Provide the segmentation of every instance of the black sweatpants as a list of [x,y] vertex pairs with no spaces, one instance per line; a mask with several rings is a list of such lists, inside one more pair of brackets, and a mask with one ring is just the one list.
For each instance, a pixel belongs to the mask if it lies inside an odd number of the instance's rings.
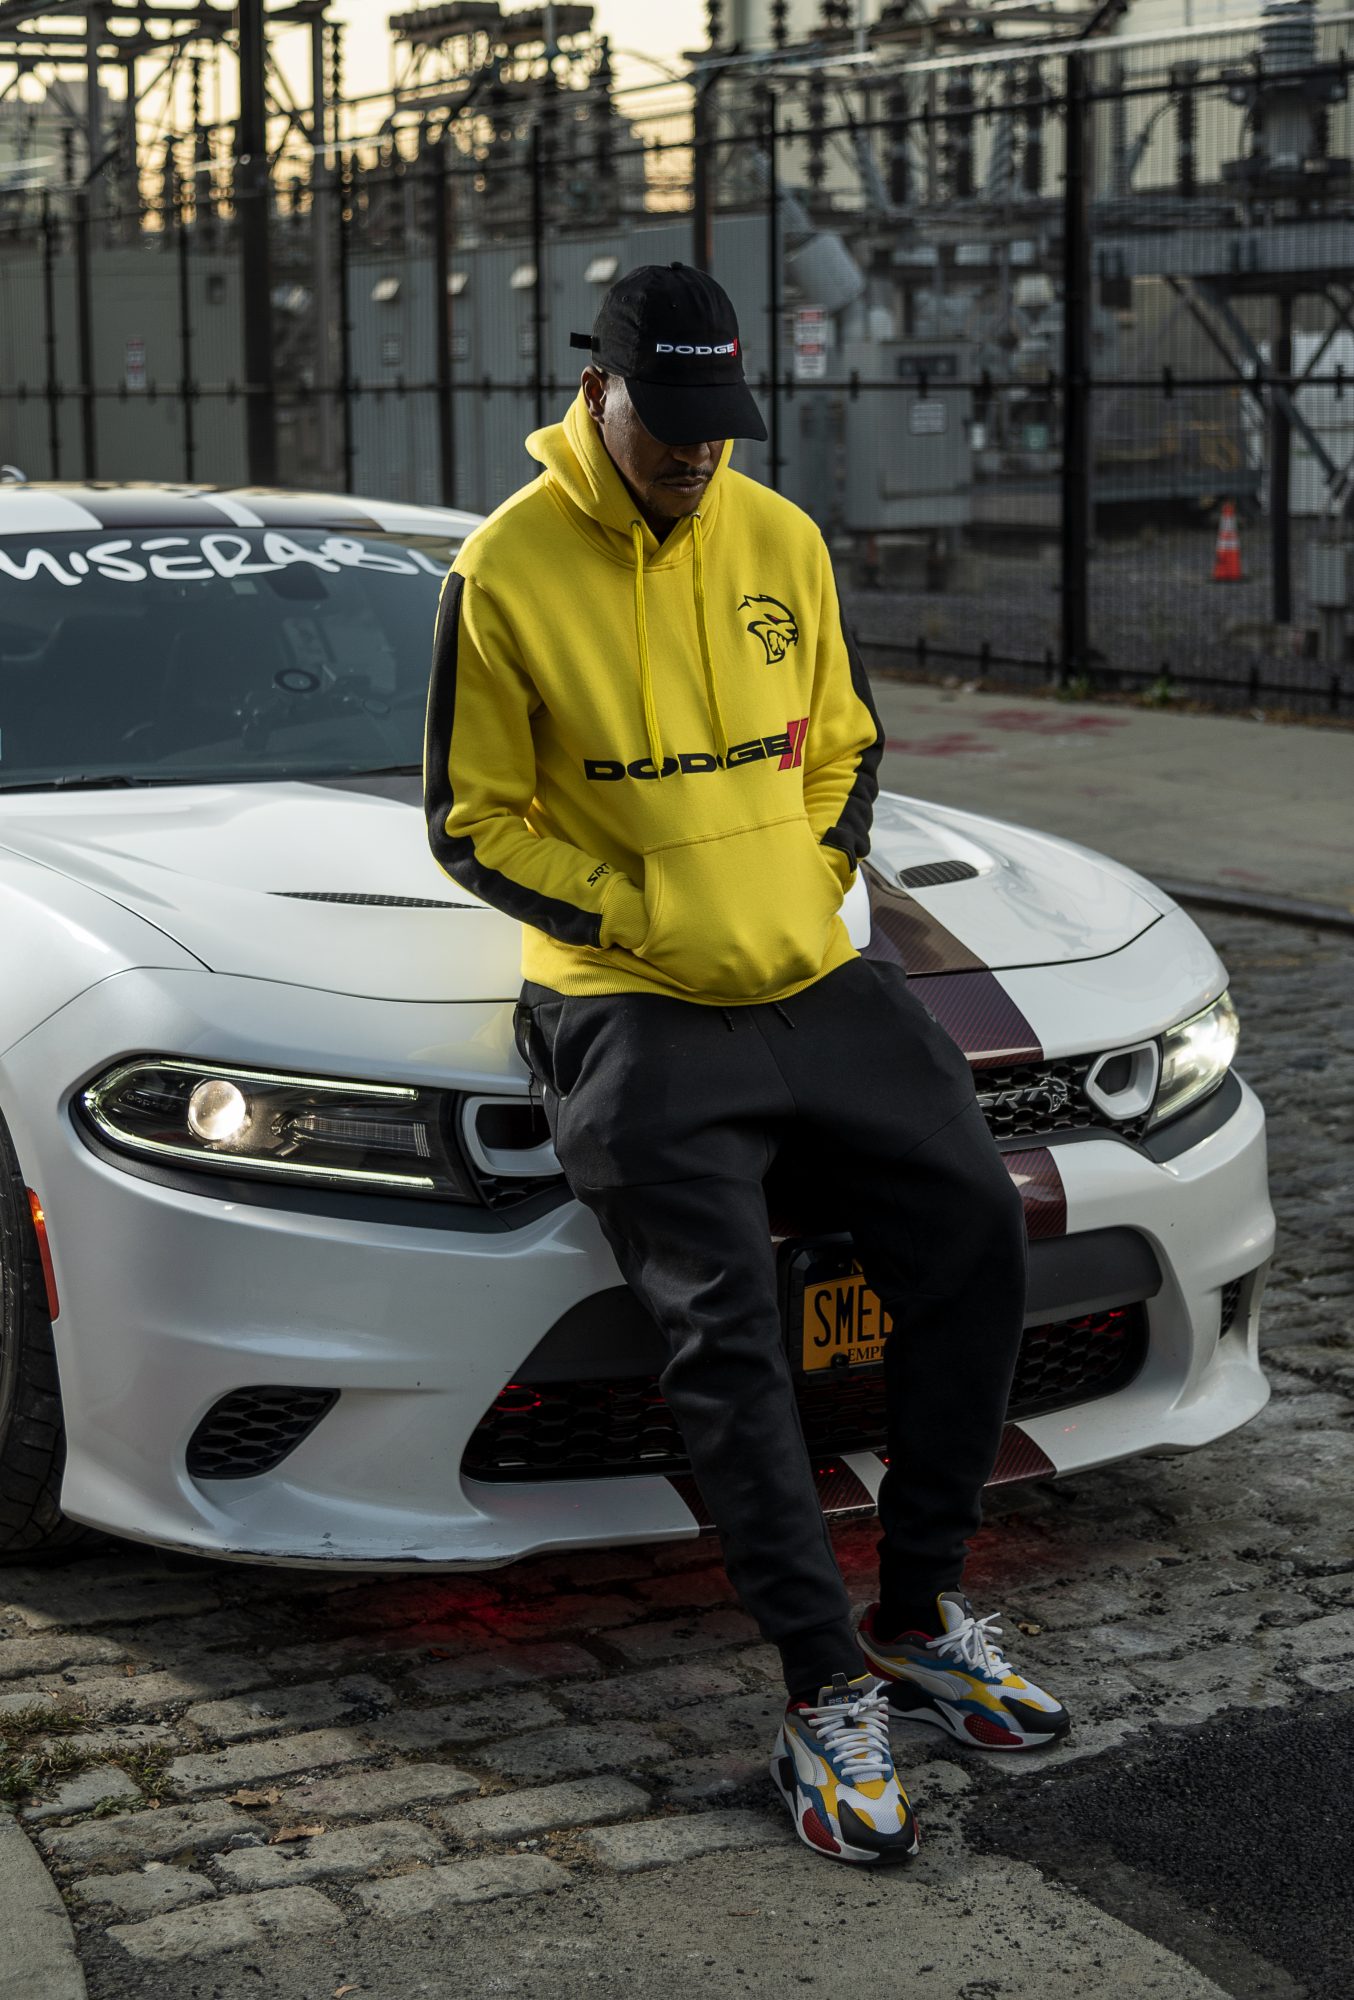
[[783,1333],[764,1182],[789,1186],[812,1227],[849,1228],[860,1265],[895,1322],[885,1348],[889,1465],[879,1496],[881,1593],[885,1603],[916,1604],[960,1583],[966,1541],[980,1522],[980,1495],[998,1447],[1025,1309],[1025,1235],[1021,1204],[979,1110],[969,1064],[891,965],[857,958],[784,1002],[722,1008],[646,994],[570,997],[527,982],[517,1014],[518,1046],[539,1079],[558,1157],[575,1196],[595,1213],[626,1279],[666,1336],[671,1355],[660,1381],[721,1540],[728,1574],[745,1608],[780,1651],[792,1693],[864,1671],[843,1582],[833,1555],[799,1420]]

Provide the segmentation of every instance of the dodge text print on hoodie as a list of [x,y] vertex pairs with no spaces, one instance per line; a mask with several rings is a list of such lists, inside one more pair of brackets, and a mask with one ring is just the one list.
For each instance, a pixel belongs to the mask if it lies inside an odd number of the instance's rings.
[[580,395],[562,423],[533,433],[526,446],[546,472],[500,507],[464,544],[445,583],[436,632],[425,751],[425,800],[433,855],[462,886],[524,923],[523,976],[567,995],[648,991],[721,1005],[784,998],[856,955],[837,910],[867,844],[883,738],[859,657],[844,635],[830,559],[813,521],[782,497],[729,469],[730,444],[695,516],[680,520],[659,544],[606,453]]

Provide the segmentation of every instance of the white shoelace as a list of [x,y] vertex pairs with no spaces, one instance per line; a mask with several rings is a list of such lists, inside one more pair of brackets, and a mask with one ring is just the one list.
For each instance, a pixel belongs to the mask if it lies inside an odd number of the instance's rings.
[[1012,1670],[996,1640],[1002,1631],[998,1621],[1001,1613],[995,1613],[978,1620],[971,1613],[957,1627],[927,1642],[927,1649],[942,1654],[954,1652],[962,1664],[973,1670],[1000,1678]]
[[808,1708],[808,1719],[844,1776],[851,1783],[887,1778],[893,1771],[888,1729],[887,1701],[878,1687],[847,1704],[833,1704]]

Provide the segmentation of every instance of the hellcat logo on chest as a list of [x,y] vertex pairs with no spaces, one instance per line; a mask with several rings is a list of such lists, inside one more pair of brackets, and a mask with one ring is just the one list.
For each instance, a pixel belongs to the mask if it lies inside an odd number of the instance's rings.
[[747,620],[747,631],[762,643],[767,664],[777,664],[784,659],[790,647],[798,644],[799,632],[796,617],[792,610],[782,602],[768,595],[745,595],[737,609],[754,614]]

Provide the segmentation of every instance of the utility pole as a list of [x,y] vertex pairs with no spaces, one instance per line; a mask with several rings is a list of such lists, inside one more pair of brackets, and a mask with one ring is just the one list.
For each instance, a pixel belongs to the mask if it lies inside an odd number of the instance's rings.
[[781,445],[780,334],[782,304],[781,237],[779,204],[778,107],[774,91],[767,89],[764,99],[768,200],[767,232],[768,354],[769,393],[768,402],[768,483],[774,491],[780,490],[782,464]]
[[88,156],[87,187],[91,203],[97,205],[98,182],[96,176],[104,151],[104,108],[99,69],[99,51],[106,34],[106,25],[102,7],[90,6],[86,15],[86,139]]
[[140,187],[137,122],[138,101],[137,92],[137,57],[129,53],[124,67],[125,81],[122,144],[122,200],[125,206],[121,233],[127,241],[135,241],[140,231]]
[[242,275],[244,365],[247,384],[246,445],[249,478],[253,484],[270,485],[277,480],[274,366],[272,324],[270,242],[270,184],[267,152],[265,76],[266,60],[264,0],[238,0],[240,112],[235,180]]
[[1285,290],[1278,299],[1278,327],[1272,355],[1273,373],[1288,391],[1287,395],[1270,393],[1269,402],[1269,505],[1271,538],[1272,620],[1277,625],[1286,625],[1292,622],[1291,541],[1290,493],[1292,449],[1292,429],[1289,379],[1293,370],[1293,296]]
[[314,304],[318,363],[316,389],[316,451],[325,481],[337,477],[334,381],[334,267],[338,220],[335,205],[339,195],[329,150],[331,131],[328,84],[328,28],[322,16],[317,14],[310,23],[312,88],[312,229]]
[[1090,426],[1091,280],[1087,209],[1089,169],[1089,99],[1084,57],[1071,53],[1066,62],[1066,125],[1063,203],[1064,312],[1062,369],[1064,401],[1061,494],[1062,566],[1059,682],[1063,685],[1085,673],[1089,656],[1088,576],[1092,498],[1092,450]]
[[697,270],[709,273],[713,259],[713,238],[710,199],[710,159],[713,141],[714,121],[712,114],[712,102],[716,72],[712,71],[698,75],[693,99],[692,208],[692,263]]

